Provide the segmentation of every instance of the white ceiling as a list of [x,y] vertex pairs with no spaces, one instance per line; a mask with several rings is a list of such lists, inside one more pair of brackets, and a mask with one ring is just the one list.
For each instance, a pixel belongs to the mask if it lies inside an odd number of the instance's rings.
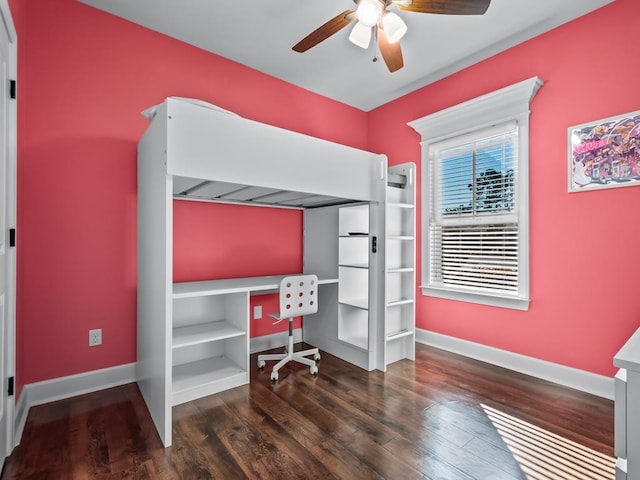
[[352,0],[87,0],[78,0],[85,3],[317,93],[367,111],[435,81],[463,68],[605,5],[614,0],[493,0],[486,14],[482,16],[433,15],[403,11],[398,12],[409,28],[401,42],[405,67],[391,74],[381,59],[373,63],[374,49],[364,50],[348,42],[350,25],[304,53],[295,53],[291,47],[316,28],[343,11],[355,8]]

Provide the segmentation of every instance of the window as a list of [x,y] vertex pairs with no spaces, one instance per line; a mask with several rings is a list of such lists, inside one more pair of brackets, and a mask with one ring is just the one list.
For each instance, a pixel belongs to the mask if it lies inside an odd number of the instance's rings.
[[432,169],[430,186],[432,197],[429,207],[429,283],[442,287],[463,287],[476,288],[499,294],[517,294],[518,284],[518,221],[515,179],[517,172],[517,125],[511,124],[499,128],[498,133],[480,131],[475,140],[464,138],[452,145],[433,145],[429,167]]
[[526,310],[529,304],[528,148],[529,102],[543,83],[535,77],[528,80],[419,119],[409,124],[422,135],[422,290],[425,295]]

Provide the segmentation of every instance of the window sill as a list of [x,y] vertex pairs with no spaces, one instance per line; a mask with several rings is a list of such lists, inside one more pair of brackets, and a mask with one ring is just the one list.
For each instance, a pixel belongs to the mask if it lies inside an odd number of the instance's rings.
[[528,311],[530,302],[530,299],[511,296],[507,296],[491,295],[480,293],[433,287],[421,286],[422,295],[446,299],[499,307],[519,310],[524,311]]

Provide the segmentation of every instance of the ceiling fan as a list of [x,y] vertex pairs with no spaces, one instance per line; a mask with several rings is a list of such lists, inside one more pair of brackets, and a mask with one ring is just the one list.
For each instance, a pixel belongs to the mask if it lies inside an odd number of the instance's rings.
[[407,31],[407,27],[399,15],[389,10],[390,6],[395,5],[401,10],[410,12],[455,15],[482,15],[487,11],[491,0],[353,0],[357,5],[356,9],[346,10],[322,25],[291,48],[295,51],[301,53],[308,50],[357,20],[349,36],[349,41],[362,48],[367,49],[373,36],[380,52],[390,72],[394,72],[402,68],[404,64],[399,41]]

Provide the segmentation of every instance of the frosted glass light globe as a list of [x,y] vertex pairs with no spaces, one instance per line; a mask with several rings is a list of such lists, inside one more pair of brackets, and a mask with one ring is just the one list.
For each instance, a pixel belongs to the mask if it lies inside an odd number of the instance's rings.
[[349,40],[356,45],[364,49],[368,48],[371,39],[372,33],[372,28],[365,25],[358,21],[352,30],[349,36]]
[[380,18],[382,12],[382,8],[381,3],[377,0],[361,0],[357,8],[356,13],[357,18],[362,24],[366,26],[371,27],[375,26],[378,22]]
[[394,43],[398,41],[403,37],[407,30],[407,26],[400,17],[396,14],[392,12],[387,12],[384,16],[382,20],[383,27],[385,34],[387,38],[390,43]]

